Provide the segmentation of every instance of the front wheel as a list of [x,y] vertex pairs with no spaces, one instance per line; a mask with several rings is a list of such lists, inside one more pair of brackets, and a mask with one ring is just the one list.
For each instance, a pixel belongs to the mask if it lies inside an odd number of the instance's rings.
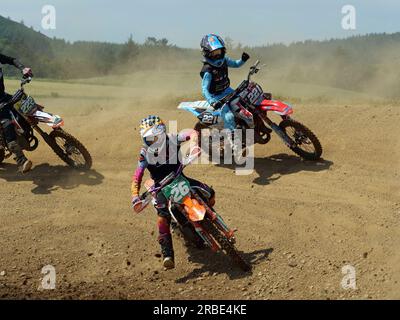
[[202,221],[202,225],[207,232],[211,235],[220,246],[221,248],[243,271],[250,271],[252,268],[251,264],[246,261],[241,255],[238,251],[233,243],[223,234],[221,232],[212,222],[207,219]]
[[321,158],[322,152],[322,147],[319,140],[313,132],[301,123],[291,119],[285,119],[278,125],[282,129],[292,142],[291,150],[303,158],[307,160],[317,160]]
[[51,132],[46,140],[48,144],[57,155],[66,163],[70,166],[76,169],[83,170],[89,170],[92,165],[92,160],[91,156],[85,147],[74,137],[60,128]]

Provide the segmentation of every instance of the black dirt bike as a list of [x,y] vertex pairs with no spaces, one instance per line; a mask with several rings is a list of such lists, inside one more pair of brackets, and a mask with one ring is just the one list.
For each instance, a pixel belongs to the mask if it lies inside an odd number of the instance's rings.
[[[38,138],[34,135],[34,130],[38,133],[56,154],[60,158],[66,163],[73,168],[81,170],[89,170],[92,165],[92,159],[90,154],[81,142],[61,128],[65,124],[61,117],[43,111],[44,107],[36,103],[33,98],[25,93],[24,89],[24,85],[30,82],[31,78],[22,78],[20,89],[17,90],[10,100],[0,105],[0,109],[7,106],[13,106],[10,110],[12,122],[15,128],[17,135],[17,141],[23,150],[30,151],[37,149],[39,142]],[[6,158],[10,157],[11,153],[8,149],[4,136],[2,128],[0,126],[0,163]],[[50,133],[45,132],[38,124],[44,123],[53,129]]]

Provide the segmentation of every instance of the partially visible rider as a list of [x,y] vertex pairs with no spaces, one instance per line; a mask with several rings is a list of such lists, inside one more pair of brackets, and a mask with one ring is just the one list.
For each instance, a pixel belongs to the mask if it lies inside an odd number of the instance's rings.
[[[157,116],[151,115],[141,120],[140,127],[140,133],[143,143],[143,147],[141,148],[137,168],[133,176],[131,189],[132,195],[132,206],[140,200],[139,195],[140,187],[146,167],[149,171],[151,177],[156,185],[169,174],[177,171],[181,163],[178,156],[181,144],[186,141],[197,143],[198,136],[196,131],[192,130],[189,132],[174,135],[166,133],[166,127],[163,121]],[[168,202],[162,192],[158,192],[155,201],[155,206],[158,216],[158,222],[157,220],[159,234],[158,239],[163,257],[163,266],[167,269],[174,268],[175,264],[174,259],[174,253],[171,234],[170,230],[171,216],[167,207]],[[206,191],[210,196],[208,200],[210,206],[213,206],[215,201],[215,193],[212,188],[194,179],[189,178],[185,176],[191,186],[200,188]]]
[[2,54],[0,52],[0,124],[2,128],[7,146],[10,151],[14,154],[14,159],[19,167],[20,171],[24,173],[30,170],[32,166],[32,162],[26,158],[21,148],[17,142],[17,136],[14,127],[12,123],[12,116],[13,106],[7,103],[11,98],[11,96],[5,92],[5,89],[3,73],[1,66],[1,64],[7,64],[12,65],[18,68],[22,73],[24,77],[32,77],[33,75],[31,69],[26,67],[20,62],[16,59]]
[[[203,62],[203,66],[200,73],[202,80],[202,92],[204,97],[212,107],[216,109],[222,107],[221,114],[224,120],[224,129],[229,129],[232,133],[235,128],[235,118],[230,105],[226,104],[222,106],[219,100],[223,98],[234,91],[230,86],[230,80],[228,74],[228,68],[239,68],[249,59],[249,55],[243,51],[241,59],[237,60],[233,60],[226,55],[226,48],[223,39],[219,36],[215,34],[207,34],[202,38],[200,46],[204,57]],[[231,139],[229,140],[235,152],[236,149]]]

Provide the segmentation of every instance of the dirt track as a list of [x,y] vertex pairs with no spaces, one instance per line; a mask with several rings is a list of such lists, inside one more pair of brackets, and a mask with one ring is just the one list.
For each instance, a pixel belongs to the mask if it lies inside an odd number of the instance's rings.
[[[134,215],[129,208],[131,175],[135,167],[140,141],[134,127],[140,118],[154,112],[167,119],[178,119],[179,128],[191,127],[195,122],[189,115],[176,110],[173,103],[142,101],[140,105],[115,101],[94,102],[57,98],[43,101],[66,119],[66,128],[86,145],[95,159],[92,172],[80,174],[68,168],[43,144],[30,156],[36,166],[32,172],[23,176],[17,174],[15,165],[9,160],[0,167],[0,273],[0,298],[126,298],[197,299],[202,298],[223,299],[280,299],[400,298],[400,262],[399,133],[400,108],[395,106],[298,105],[295,110],[295,118],[309,126],[319,136],[324,148],[323,161],[312,163],[302,161],[283,145],[275,135],[267,146],[256,145],[255,173],[245,176],[236,176],[230,166],[200,165],[187,168],[187,174],[213,185],[217,192],[217,208],[230,226],[238,228],[238,247],[254,265],[252,274],[245,274],[233,266],[228,258],[211,252],[185,248],[179,240],[175,242],[177,267],[171,271],[163,271],[157,254],[159,249],[156,239],[155,213],[150,207],[141,215]],[[57,270],[57,286],[55,290],[39,291],[42,266],[52,264]],[[356,268],[357,290],[341,289],[342,267],[348,263]]]

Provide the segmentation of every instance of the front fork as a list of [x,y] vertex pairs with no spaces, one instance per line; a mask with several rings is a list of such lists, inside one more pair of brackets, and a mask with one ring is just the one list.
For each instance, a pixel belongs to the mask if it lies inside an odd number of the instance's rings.
[[226,224],[220,215],[209,208],[209,207],[199,195],[195,193],[193,193],[193,194],[197,201],[203,205],[206,208],[207,214],[210,218],[211,221],[216,224],[216,225],[220,231],[222,231],[226,237],[232,241],[234,241],[234,230],[231,230]]
[[[197,193],[194,192],[192,193],[196,200],[204,206],[206,210],[206,212],[209,217],[211,222],[215,223],[217,227],[221,230],[228,239],[233,242],[235,241],[234,236],[234,231],[230,229],[223,220],[221,216],[210,209],[204,201]],[[194,227],[195,231],[208,246],[214,251],[218,251],[220,248],[219,246],[212,236],[207,232],[206,232],[201,224],[201,221],[190,221]],[[173,219],[179,224],[179,222],[176,218],[173,213],[172,207],[172,203],[169,201],[168,208],[170,213]]]
[[[188,219],[193,226],[196,232],[205,243],[214,251],[218,251],[219,247],[218,245],[212,237],[206,232],[204,230],[199,221],[192,221]],[[168,209],[170,213],[173,220],[179,225],[181,224],[175,216],[172,209],[172,203],[170,200],[168,204]],[[185,216],[187,214],[183,212],[182,212]],[[182,209],[179,209],[184,211],[183,207]]]
[[[260,113],[259,114],[260,118],[269,126],[270,126],[273,131],[279,136],[284,143],[286,145],[290,148],[294,147],[293,146],[293,142],[281,128],[275,123],[267,117],[267,116]],[[287,116],[284,116],[283,119],[288,119],[291,117]]]

